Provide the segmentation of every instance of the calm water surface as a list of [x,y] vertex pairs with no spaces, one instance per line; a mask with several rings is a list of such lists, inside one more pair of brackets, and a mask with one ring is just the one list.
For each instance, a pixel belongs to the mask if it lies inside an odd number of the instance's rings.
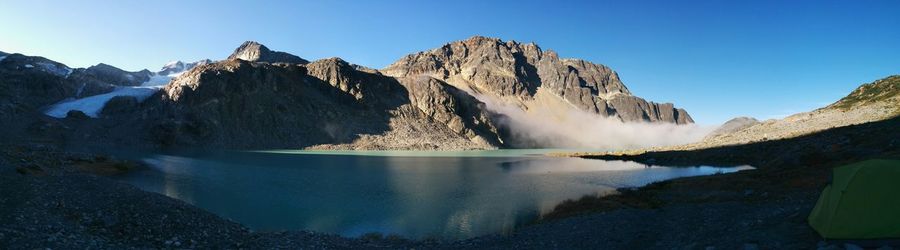
[[453,239],[506,232],[518,226],[532,221],[562,201],[588,195],[608,193],[617,188],[642,186],[652,182],[680,177],[732,172],[752,168],[747,166],[730,168],[700,167],[676,168],[644,165],[632,162],[591,160],[541,156],[547,150],[496,150],[457,152],[367,151],[356,152],[336,151],[282,151],[207,153],[182,156],[160,154],[128,155],[152,166],[120,177],[124,181],[145,190],[159,193],[187,202],[243,224],[255,230],[307,230],[332,233],[353,237],[372,232],[395,234],[410,238],[436,237]]

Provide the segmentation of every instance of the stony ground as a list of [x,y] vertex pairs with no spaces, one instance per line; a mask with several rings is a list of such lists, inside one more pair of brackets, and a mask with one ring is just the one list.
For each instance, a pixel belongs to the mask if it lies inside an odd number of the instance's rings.
[[466,139],[457,135],[445,126],[439,126],[433,123],[423,121],[421,117],[412,117],[402,111],[394,111],[388,125],[390,129],[381,134],[364,134],[350,143],[340,144],[322,144],[304,148],[308,150],[421,150],[436,151],[485,150],[496,149],[496,147],[482,141]]
[[[712,236],[730,249],[738,244],[740,239],[764,248],[794,248],[833,247],[833,242],[823,242],[807,224],[806,219],[820,192],[828,182],[832,168],[849,163],[872,158],[900,158],[900,116],[887,120],[833,129],[794,138],[740,145],[683,151],[664,151],[635,154],[613,154],[584,156],[588,158],[630,160],[651,164],[691,166],[698,165],[726,165],[753,164],[758,169],[733,174],[687,178],[661,182],[617,195],[599,198],[589,197],[563,203],[546,217],[554,218],[585,214],[649,209],[663,211],[684,206],[695,206],[696,212],[709,211],[726,217],[709,225],[696,225],[681,228],[703,234],[716,233],[711,228],[724,226],[736,233],[728,237]],[[731,202],[742,204],[739,208],[715,209]],[[682,216],[695,216],[688,213],[675,215],[666,220],[676,220]],[[754,224],[755,220],[760,227],[747,229],[746,224]],[[755,209],[776,209],[769,214]],[[751,207],[750,212],[741,209]]]
[[733,145],[738,145],[780,140],[798,137],[836,128],[862,124],[885,120],[900,115],[900,96],[848,108],[839,108],[835,106],[841,102],[822,108],[813,111],[795,114],[782,119],[771,119],[743,129],[707,138],[699,142],[690,144],[633,150],[614,153],[635,154],[656,151],[673,151],[705,149]]
[[874,157],[900,157],[900,117],[884,121],[835,129],[792,139],[694,151],[660,152],[627,156],[616,155],[597,157],[635,160],[647,163],[691,166],[701,164],[724,165],[753,163],[759,169],[729,174],[695,177],[666,181],[604,197],[589,197],[563,203],[540,221],[507,235],[491,235],[459,241],[415,241],[371,235],[358,239],[304,231],[274,232],[254,232],[241,225],[184,203],[158,194],[146,192],[103,176],[139,167],[103,157],[62,152],[51,147],[39,145],[0,145],[0,216],[0,249],[64,248],[82,248],[117,249],[126,248],[223,248],[344,249],[348,248],[429,249],[654,249],[663,248],[686,249],[796,249],[844,247],[837,243],[823,241],[806,223],[806,218],[822,187],[826,184],[831,167],[856,160]]

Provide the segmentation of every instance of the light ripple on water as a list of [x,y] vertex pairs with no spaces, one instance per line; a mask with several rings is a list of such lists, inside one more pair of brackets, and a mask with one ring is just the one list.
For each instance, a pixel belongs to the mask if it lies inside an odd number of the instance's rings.
[[154,167],[122,176],[122,180],[149,191],[161,193],[190,203],[258,230],[308,230],[356,236],[371,232],[400,235],[411,238],[435,237],[446,238],[462,238],[507,231],[533,220],[564,200],[611,192],[617,188],[642,186],[652,182],[681,177],[733,172],[753,168],[748,166],[720,168],[706,166],[679,168],[645,165],[633,162],[589,160],[576,158],[548,157],[541,155],[560,150],[499,150],[454,152],[394,151],[387,152],[307,151],[226,152],[181,156],[158,154],[136,154],[125,157],[140,159]]

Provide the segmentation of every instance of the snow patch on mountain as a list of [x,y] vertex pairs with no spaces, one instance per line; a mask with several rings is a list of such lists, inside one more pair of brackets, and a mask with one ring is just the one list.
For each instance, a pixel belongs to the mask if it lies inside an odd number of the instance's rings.
[[153,74],[148,81],[145,82],[141,84],[142,87],[163,86],[167,84],[171,81],[174,77],[170,75],[165,75]]
[[45,113],[51,117],[64,118],[69,111],[76,110],[84,112],[87,116],[95,118],[98,117],[100,112],[109,100],[118,96],[133,96],[140,102],[142,102],[161,89],[161,87],[119,87],[113,91],[105,94],[97,95],[79,99],[69,99],[53,105],[49,107]]
[[164,75],[172,77],[176,77],[176,76],[197,66],[208,64],[212,62],[212,61],[208,59],[204,59],[196,62],[190,63],[186,63],[182,61],[173,61],[166,64],[156,73],[160,75]]
[[[167,63],[159,72],[153,73],[148,80],[139,86],[131,87],[118,87],[113,91],[108,93],[77,99],[71,98],[62,101],[47,108],[45,112],[48,116],[60,118],[66,117],[69,111],[76,110],[83,112],[90,117],[97,118],[104,107],[113,98],[119,96],[131,96],[136,98],[138,102],[142,102],[152,95],[159,91],[174,78],[179,76],[183,73],[199,65],[210,63],[210,60],[205,60],[192,63],[185,63],[178,61]],[[63,73],[67,76],[73,71],[68,68],[64,69],[41,65],[42,67],[54,70],[49,72]],[[80,94],[85,85],[82,85],[76,96]]]

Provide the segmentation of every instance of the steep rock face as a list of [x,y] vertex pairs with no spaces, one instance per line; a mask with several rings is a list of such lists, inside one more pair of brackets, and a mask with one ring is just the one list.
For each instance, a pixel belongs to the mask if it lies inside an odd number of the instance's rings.
[[389,103],[408,98],[405,96],[401,96],[402,86],[396,83],[395,79],[384,76],[377,72],[369,72],[358,70],[359,66],[351,64],[339,58],[330,58],[320,60],[307,64],[306,67],[309,75],[327,83],[332,87],[350,96],[356,101],[370,105],[393,105]]
[[10,108],[14,105],[30,109],[36,109],[75,95],[79,89],[78,84],[66,78],[71,70],[63,64],[40,57],[35,57],[18,54],[9,54],[0,63],[0,101],[3,108]]
[[71,69],[60,63],[52,61],[42,57],[35,57],[18,54],[7,54],[0,57],[0,64],[0,128],[0,141],[8,142],[18,137],[22,137],[26,130],[30,132],[27,139],[40,140],[44,136],[36,134],[59,127],[57,123],[39,123],[44,117],[40,110],[45,106],[75,95],[79,89],[78,84],[66,78]]
[[240,60],[229,60],[198,67],[174,80],[163,89],[162,104],[167,106],[167,118],[153,128],[154,138],[164,145],[183,145],[200,146],[205,144],[224,147],[241,148],[248,146],[261,147],[292,147],[337,141],[348,140],[344,134],[330,134],[323,130],[330,123],[340,120],[349,107],[334,101],[334,92],[326,92],[324,86],[307,78],[305,67],[254,63]]
[[486,112],[485,105],[467,93],[439,80],[426,76],[411,77],[400,80],[408,91],[411,104],[426,116],[437,123],[446,125],[453,132],[464,136],[469,139],[492,145],[498,145],[503,142],[498,135],[498,129],[493,123],[490,113]]
[[606,101],[608,115],[615,115],[619,117],[624,121],[631,122],[640,122],[644,121],[655,122],[665,122],[681,124],[686,124],[693,123],[692,119],[685,110],[674,108],[674,105],[670,103],[661,103],[663,104],[648,102],[640,97],[621,95]]
[[308,61],[297,56],[284,52],[272,51],[263,45],[253,41],[247,41],[237,48],[228,58],[229,60],[234,59],[239,59],[248,61],[259,62],[278,63],[301,64],[306,64]]
[[496,148],[500,143],[496,131],[480,108],[482,104],[470,96],[448,85],[429,81],[411,81],[402,83],[391,77],[356,70],[353,66],[339,59],[334,58],[313,62],[308,65],[256,63],[240,60],[228,60],[200,66],[184,74],[165,87],[159,98],[147,104],[141,116],[148,119],[138,122],[149,124],[150,137],[156,143],[169,146],[193,146],[239,148],[302,148],[320,145],[319,148],[364,149],[451,149]]
[[674,109],[674,105],[649,102],[632,95],[620,80],[617,74],[606,66],[575,59],[562,59],[553,51],[543,51],[534,43],[524,44],[516,42],[476,36],[469,39],[450,43],[436,49],[408,55],[382,70],[385,74],[398,77],[406,77],[422,75],[430,76],[450,83],[462,89],[475,93],[488,95],[526,108],[538,90],[542,89],[560,97],[575,108],[607,116],[617,117],[624,121],[664,122],[684,124],[694,122],[684,110]]

